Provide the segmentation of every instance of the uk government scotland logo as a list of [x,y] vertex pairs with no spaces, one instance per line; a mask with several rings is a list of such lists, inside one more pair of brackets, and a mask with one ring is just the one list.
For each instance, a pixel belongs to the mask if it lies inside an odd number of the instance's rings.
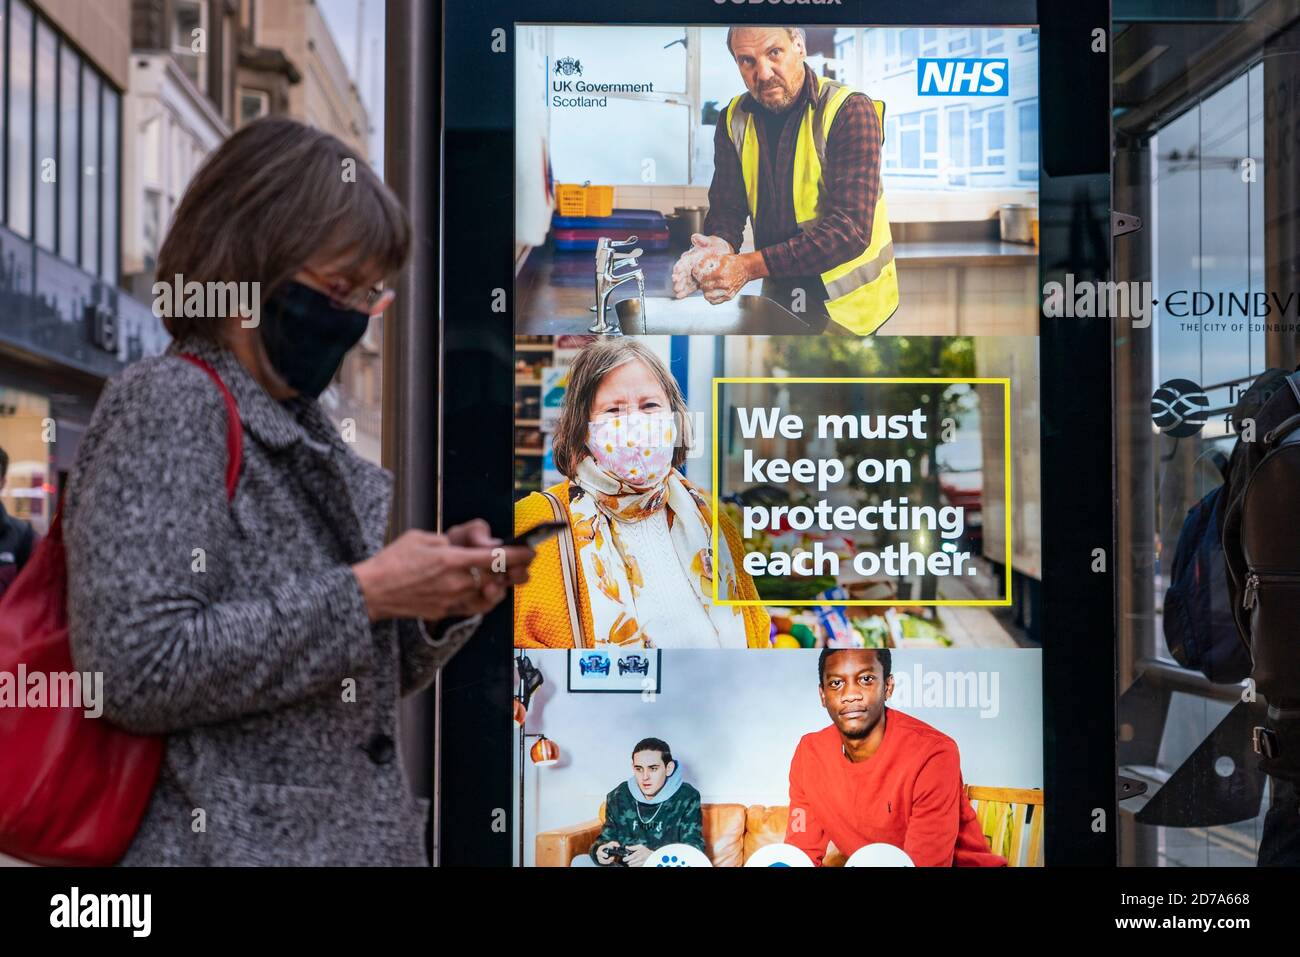
[[581,76],[583,73],[580,60],[570,57],[564,57],[556,60],[555,73],[559,75],[570,76]]

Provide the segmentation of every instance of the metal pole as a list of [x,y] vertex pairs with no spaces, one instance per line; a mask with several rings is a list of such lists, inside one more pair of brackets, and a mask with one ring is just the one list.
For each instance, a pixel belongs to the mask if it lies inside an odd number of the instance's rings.
[[[423,0],[387,0],[385,26],[385,177],[409,213],[413,232],[412,254],[406,270],[396,279],[397,298],[386,320],[383,348],[383,461],[396,478],[390,531],[397,533],[410,528],[440,528],[437,476],[440,456],[440,421],[436,382],[440,380],[440,325],[438,317],[437,195],[441,109],[435,76],[438,60],[438,7]],[[412,696],[401,703],[401,748],[416,795],[432,797],[432,862],[437,865],[439,806],[437,755],[437,689],[441,681],[435,681],[434,691]]]

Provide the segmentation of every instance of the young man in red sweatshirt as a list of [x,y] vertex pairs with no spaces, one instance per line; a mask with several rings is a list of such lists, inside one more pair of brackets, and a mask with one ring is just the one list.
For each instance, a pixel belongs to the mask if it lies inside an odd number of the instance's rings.
[[928,724],[885,706],[894,686],[889,649],[826,649],[819,658],[819,696],[833,725],[803,736],[790,765],[790,812],[785,841],[804,850],[820,867],[830,841],[846,856],[871,843],[887,843],[903,849],[917,866],[1005,866],[1005,860],[991,851],[963,787],[958,749],[953,740]]

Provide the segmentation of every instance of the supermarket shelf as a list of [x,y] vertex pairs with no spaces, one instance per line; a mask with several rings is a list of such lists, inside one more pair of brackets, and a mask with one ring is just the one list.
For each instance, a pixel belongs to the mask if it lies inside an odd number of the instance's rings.
[[540,427],[540,419],[515,419],[515,427],[525,427],[536,428]]
[[520,343],[515,346],[516,352],[550,352],[554,351],[554,346],[550,343]]
[[539,457],[543,455],[543,449],[533,449],[520,447],[516,447],[514,451],[515,455],[520,456],[535,456]]
[[516,377],[515,382],[515,386],[540,386],[541,384],[540,377]]

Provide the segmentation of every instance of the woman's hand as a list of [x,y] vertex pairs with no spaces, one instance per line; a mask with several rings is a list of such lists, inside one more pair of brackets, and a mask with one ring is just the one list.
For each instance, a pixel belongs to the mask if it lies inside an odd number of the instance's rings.
[[487,612],[502,600],[509,585],[523,584],[528,578],[527,568],[536,552],[525,546],[505,546],[491,536],[486,522],[476,520],[450,529],[445,536],[418,530],[408,531],[373,556],[353,566],[371,621],[399,618],[419,618],[434,621],[451,616],[468,616]]

